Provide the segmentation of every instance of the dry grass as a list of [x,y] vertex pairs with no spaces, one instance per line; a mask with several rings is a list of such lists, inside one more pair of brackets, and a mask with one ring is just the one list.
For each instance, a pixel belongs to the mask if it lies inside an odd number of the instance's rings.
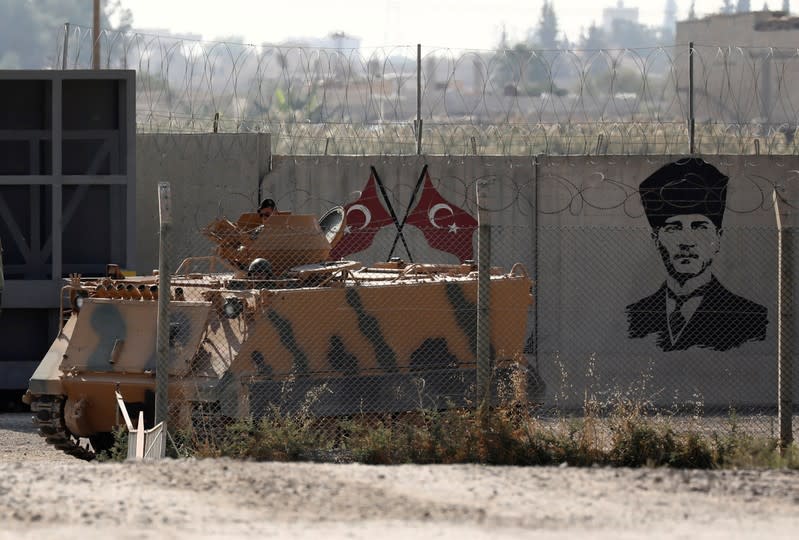
[[600,411],[589,402],[580,417],[541,418],[525,405],[511,403],[492,409],[485,414],[478,409],[421,410],[413,413],[359,415],[343,419],[319,419],[307,414],[283,415],[277,411],[257,421],[247,419],[231,424],[215,438],[183,438],[189,454],[199,457],[218,457],[278,461],[341,461],[373,464],[430,463],[478,463],[502,465],[554,465],[566,463],[575,466],[599,465],[633,467],[642,466],[688,468],[763,467],[799,469],[799,448],[794,444],[781,451],[776,439],[757,436],[738,430],[732,418],[726,429],[712,432],[683,425],[677,428],[668,416],[649,414],[638,402],[622,400]]
[[[655,409],[645,398],[648,381],[644,380],[638,390],[614,393],[600,401],[593,392],[591,385],[586,389],[582,410],[571,416],[559,411],[547,414],[522,399],[525,394],[522,373],[517,373],[499,387],[501,404],[494,407],[450,407],[444,410],[421,409],[412,412],[359,414],[344,418],[321,418],[310,412],[324,387],[309,392],[303,405],[297,412],[288,414],[275,405],[260,418],[247,418],[222,424],[210,422],[205,418],[190,431],[174,434],[167,452],[173,457],[225,457],[266,461],[313,461],[391,464],[411,463],[426,464],[479,463],[501,465],[544,465],[603,466],[700,468],[759,467],[799,469],[799,448],[795,443],[783,449],[776,438],[755,435],[744,428],[734,413],[724,420],[705,421],[701,399],[696,400],[689,409],[681,408],[670,413]],[[121,430],[116,433],[116,445],[102,458],[120,460],[126,457],[126,434]],[[594,357],[588,363],[589,376],[593,371]]]

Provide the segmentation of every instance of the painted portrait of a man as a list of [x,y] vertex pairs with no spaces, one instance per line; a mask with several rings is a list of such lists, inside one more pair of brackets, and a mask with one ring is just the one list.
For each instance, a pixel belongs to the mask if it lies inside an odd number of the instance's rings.
[[713,262],[721,247],[723,232],[722,226],[726,203],[728,178],[714,166],[698,158],[689,158],[667,164],[654,172],[639,185],[639,192],[655,246],[662,260],[666,273],[665,282],[652,294],[626,307],[628,337],[643,338],[654,334],[658,347],[665,351],[679,351],[695,347],[724,351],[739,347],[746,342],[765,340],[768,321],[767,308],[730,291],[713,274]]

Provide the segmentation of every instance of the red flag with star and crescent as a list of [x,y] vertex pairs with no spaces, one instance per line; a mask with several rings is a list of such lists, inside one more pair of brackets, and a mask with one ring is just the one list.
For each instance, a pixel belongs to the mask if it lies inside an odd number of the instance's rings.
[[473,259],[473,248],[472,244],[473,232],[478,226],[476,219],[464,210],[447,201],[437,190],[433,185],[429,173],[425,170],[425,177],[421,196],[419,202],[404,223],[415,226],[421,230],[429,245],[433,248],[453,254],[462,262],[468,259]]
[[393,225],[393,220],[379,199],[374,172],[369,178],[359,198],[355,201],[344,206],[344,211],[346,219],[345,233],[331,250],[330,259],[337,260],[350,254],[365,250],[371,245],[378,231],[388,225]]

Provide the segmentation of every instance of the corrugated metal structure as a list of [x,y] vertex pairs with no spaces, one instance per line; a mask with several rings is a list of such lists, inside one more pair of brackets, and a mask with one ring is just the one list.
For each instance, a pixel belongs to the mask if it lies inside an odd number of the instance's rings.
[[46,351],[58,328],[58,292],[68,274],[101,275],[110,261],[126,266],[132,265],[135,249],[135,72],[131,70],[15,70],[0,72],[0,240],[4,248],[3,258],[6,284],[0,317],[0,389],[26,388],[28,378]]

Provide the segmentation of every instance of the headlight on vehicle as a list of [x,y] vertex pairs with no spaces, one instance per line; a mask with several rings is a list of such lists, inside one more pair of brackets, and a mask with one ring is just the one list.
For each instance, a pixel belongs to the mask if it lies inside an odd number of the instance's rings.
[[225,317],[229,319],[233,319],[238,317],[244,309],[244,303],[240,298],[236,297],[227,297],[223,306],[223,312]]
[[71,302],[72,308],[75,312],[79,312],[82,308],[85,300],[89,295],[88,290],[80,289],[73,292]]

